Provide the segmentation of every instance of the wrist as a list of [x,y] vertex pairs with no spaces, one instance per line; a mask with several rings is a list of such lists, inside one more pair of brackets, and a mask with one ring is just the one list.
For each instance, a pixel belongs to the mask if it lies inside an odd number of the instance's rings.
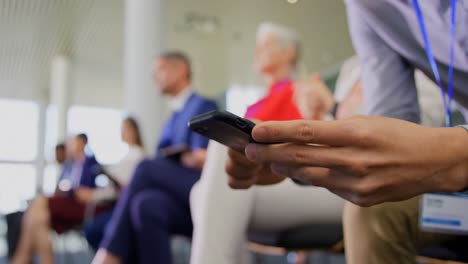
[[[460,191],[465,192],[467,192],[468,190],[468,154],[466,153],[465,159],[462,162],[461,168],[461,172],[464,176],[465,180],[465,184],[462,190]],[[461,139],[463,143],[461,144],[464,146],[465,152],[468,152],[468,125],[463,125],[465,126],[460,126],[457,128],[462,129],[463,129],[465,133],[464,134],[464,138],[462,135]]]
[[447,146],[447,152],[445,152],[447,165],[445,171],[446,175],[441,175],[444,182],[441,186],[445,185],[450,192],[458,192],[468,188],[468,133],[463,127],[454,127],[452,128],[443,128],[444,132],[444,137],[440,142]]

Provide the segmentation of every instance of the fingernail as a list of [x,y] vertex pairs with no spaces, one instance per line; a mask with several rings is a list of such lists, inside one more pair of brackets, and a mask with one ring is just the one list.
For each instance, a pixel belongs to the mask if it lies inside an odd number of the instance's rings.
[[257,148],[255,144],[250,144],[246,147],[245,154],[246,152],[246,157],[250,160],[255,161],[257,158]]
[[273,163],[272,162],[271,167],[272,172],[278,175],[282,175],[286,174],[287,171],[286,166],[276,163]]
[[255,132],[255,136],[258,138],[266,138],[268,135],[268,131],[265,127],[262,127],[258,128]]

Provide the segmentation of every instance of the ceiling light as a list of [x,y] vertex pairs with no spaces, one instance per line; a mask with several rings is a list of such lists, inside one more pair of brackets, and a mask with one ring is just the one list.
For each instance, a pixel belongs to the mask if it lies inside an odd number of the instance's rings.
[[288,3],[293,4],[297,3],[299,1],[297,0],[287,0]]

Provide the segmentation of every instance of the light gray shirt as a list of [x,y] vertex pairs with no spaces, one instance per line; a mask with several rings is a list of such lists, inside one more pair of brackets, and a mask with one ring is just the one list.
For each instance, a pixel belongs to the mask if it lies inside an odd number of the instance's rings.
[[[352,41],[361,63],[365,113],[371,115],[377,115],[393,117],[415,122],[420,122],[420,114],[416,87],[414,77],[414,70],[419,69],[430,78],[435,80],[425,52],[424,45],[417,19],[410,0],[346,0],[349,25]],[[450,42],[450,1],[444,0],[435,0],[427,1],[423,0],[420,4],[434,55],[438,65],[442,82],[447,88]],[[454,87],[454,98],[468,119],[468,0],[457,0],[456,33],[453,83]]]
[[[431,80],[420,71],[416,70],[414,75],[418,96],[419,104],[421,115],[421,124],[425,126],[434,127],[439,127],[445,124],[445,115],[442,98],[440,92],[439,87]],[[354,86],[361,78],[361,72],[357,56],[353,56],[345,61],[341,67],[339,75],[336,83],[334,95],[336,102],[343,102],[349,95]],[[352,110],[356,110],[352,114],[361,114],[362,106]]]

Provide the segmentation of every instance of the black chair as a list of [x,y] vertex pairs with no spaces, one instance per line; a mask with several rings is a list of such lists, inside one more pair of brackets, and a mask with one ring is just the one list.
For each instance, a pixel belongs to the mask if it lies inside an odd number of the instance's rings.
[[16,212],[8,214],[5,217],[7,225],[7,236],[8,254],[8,258],[11,258],[14,254],[16,250],[19,240],[21,232],[21,225],[24,212]]
[[311,254],[322,251],[337,253],[343,252],[343,245],[342,241],[343,235],[342,227],[341,223],[326,223],[320,224],[318,223],[313,225],[294,228],[277,233],[267,232],[253,232],[249,233],[249,249],[254,252],[259,254],[280,255],[287,255],[288,263],[293,263],[298,264],[307,262]]
[[450,263],[455,261],[459,263],[468,263],[468,236],[460,236],[460,238],[432,245],[419,251],[419,255],[421,256],[421,263],[430,263],[439,261],[450,261]]
[[[344,249],[342,227],[341,223],[325,223],[295,228],[276,233],[268,232],[253,232],[249,233],[249,249],[257,254],[276,255],[288,255],[288,263],[292,263],[299,264],[308,263],[308,260],[312,254],[322,251],[333,253],[343,253]],[[433,245],[423,249],[418,252],[418,259],[419,263],[430,264],[443,264],[468,263],[468,236],[462,236],[458,239]]]

